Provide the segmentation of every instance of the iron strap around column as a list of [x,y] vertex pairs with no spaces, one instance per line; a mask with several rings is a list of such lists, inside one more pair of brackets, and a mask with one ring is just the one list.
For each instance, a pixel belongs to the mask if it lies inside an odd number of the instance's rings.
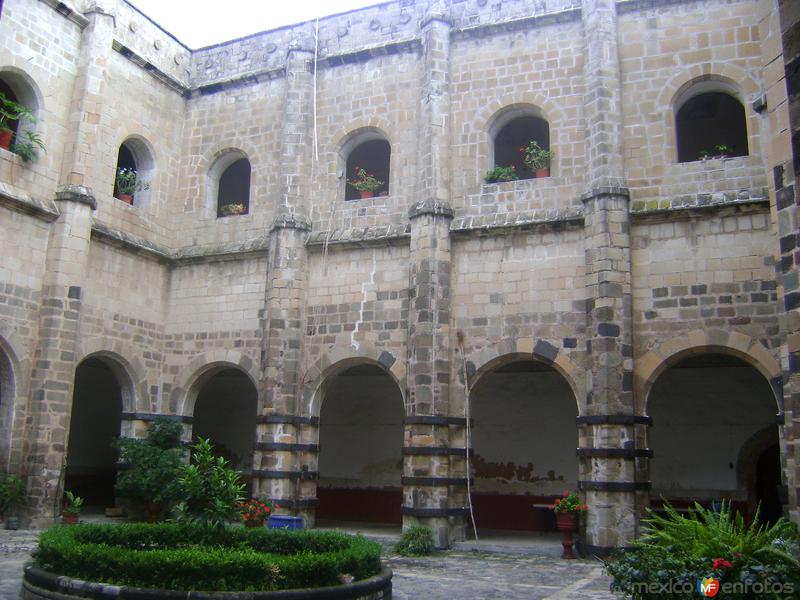
[[[429,486],[433,487],[458,486],[466,486],[466,478],[462,477],[407,477],[403,476],[401,480],[402,485],[415,486]],[[470,483],[474,485],[474,478],[470,478]]]
[[444,447],[422,446],[408,446],[403,448],[403,454],[413,456],[445,456],[449,455],[458,456],[466,456],[466,449],[462,447]]
[[576,424],[579,426],[602,425],[635,425],[640,424],[652,426],[652,417],[641,415],[589,415],[587,416],[580,416],[576,417]]
[[193,416],[161,414],[154,413],[132,412],[122,412],[120,416],[121,420],[129,420],[152,421],[158,418],[162,418],[189,424],[193,423]]
[[578,489],[585,491],[618,492],[628,492],[647,491],[651,489],[651,482],[626,482],[606,481],[578,480]]
[[318,498],[291,499],[269,498],[269,500],[279,507],[297,510],[298,509],[314,508],[318,506],[319,502]]
[[317,480],[319,477],[317,471],[290,471],[268,470],[253,470],[251,474],[254,477],[265,479],[280,479],[303,480]]
[[289,415],[270,414],[268,415],[260,415],[256,417],[256,424],[283,424],[302,425],[319,426],[319,417],[308,417]]
[[633,459],[643,457],[652,458],[653,454],[652,450],[648,448],[578,448],[576,451],[578,457],[585,458],[612,458]]
[[[414,416],[409,416],[404,418],[404,424],[409,425],[428,425],[449,426],[451,425],[464,427],[466,424],[466,419],[459,417],[436,416],[416,415]],[[471,423],[475,421],[472,418]]]
[[445,508],[418,508],[406,506],[401,506],[401,514],[404,515],[419,518],[443,518],[461,516],[469,513],[469,507]]
[[318,444],[290,443],[264,442],[259,442],[255,444],[255,449],[261,451],[277,451],[312,452],[316,453],[320,450]]

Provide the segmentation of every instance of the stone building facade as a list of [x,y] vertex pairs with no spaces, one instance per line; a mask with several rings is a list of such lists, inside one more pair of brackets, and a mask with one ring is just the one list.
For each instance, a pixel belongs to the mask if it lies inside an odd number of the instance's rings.
[[[5,0],[0,17],[0,89],[32,109],[37,121],[15,126],[39,132],[48,149],[32,164],[0,148],[0,462],[26,477],[30,516],[45,522],[57,513],[63,488],[85,490],[99,505],[113,503],[114,435],[140,435],[157,414],[182,420],[187,435],[208,435],[248,477],[252,495],[276,499],[285,511],[305,517],[428,523],[442,546],[467,534],[470,504],[480,528],[548,528],[545,505],[564,488],[577,488],[591,508],[584,524],[586,545],[598,551],[630,543],[646,506],[727,498],[752,515],[757,502],[798,521],[800,419],[797,407],[797,210],[786,72],[793,58],[781,43],[788,8],[770,0],[397,0],[192,51],[124,1]],[[484,175],[533,137],[554,152],[549,175],[485,184]],[[354,160],[378,172],[384,183],[373,198],[353,198]],[[124,165],[149,182],[128,204],[115,197],[115,172]]]

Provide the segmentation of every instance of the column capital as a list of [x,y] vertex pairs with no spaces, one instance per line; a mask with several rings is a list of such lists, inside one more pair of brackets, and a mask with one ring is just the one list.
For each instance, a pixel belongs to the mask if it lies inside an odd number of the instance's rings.
[[55,201],[60,202],[65,202],[70,201],[88,205],[95,211],[97,207],[97,201],[91,188],[85,186],[70,184],[60,186],[55,195]]
[[431,198],[431,199],[420,201],[416,203],[410,208],[408,213],[409,219],[413,220],[418,217],[425,215],[442,216],[451,220],[454,216],[455,212],[448,202]]

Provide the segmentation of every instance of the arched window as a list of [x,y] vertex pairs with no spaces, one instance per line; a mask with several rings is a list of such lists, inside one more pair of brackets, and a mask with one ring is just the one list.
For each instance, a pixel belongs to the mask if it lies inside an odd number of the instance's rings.
[[222,171],[219,177],[217,189],[217,216],[222,217],[249,213],[249,204],[251,169],[250,161],[246,158],[238,158],[226,166]]
[[389,192],[391,146],[388,141],[375,131],[366,131],[354,137],[343,147],[342,152],[346,155],[345,168],[346,179],[345,200],[351,200],[376,196],[386,196]]
[[[507,111],[496,120],[490,131],[493,142],[492,147],[493,151],[491,169],[504,168],[513,168],[515,179],[529,179],[549,176],[551,157],[549,124],[545,119],[529,110],[520,108]],[[502,177],[493,181],[509,180]]]
[[0,93],[3,99],[3,110],[7,118],[0,118],[0,147],[7,150],[17,153],[24,162],[36,161],[39,152],[45,149],[43,141],[34,126],[38,115],[39,107],[39,94],[35,91],[33,82],[29,80],[24,73],[12,71],[1,71],[0,76]]
[[678,163],[701,160],[705,158],[748,156],[748,145],[746,121],[744,108],[741,102],[727,91],[705,91],[694,86],[677,107],[675,119]]
[[150,188],[154,168],[154,162],[152,158],[152,154],[143,139],[131,137],[120,145],[117,158],[113,193],[115,197],[129,204],[141,205],[143,200],[147,197],[147,192]]

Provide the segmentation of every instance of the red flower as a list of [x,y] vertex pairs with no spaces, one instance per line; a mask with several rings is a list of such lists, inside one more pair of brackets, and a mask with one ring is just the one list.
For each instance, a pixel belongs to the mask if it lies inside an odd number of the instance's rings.
[[716,570],[721,567],[726,568],[730,568],[733,566],[732,563],[722,558],[714,558],[713,561],[713,565],[712,569]]
[[563,493],[563,497],[568,497],[570,494],[570,492],[565,490]]

